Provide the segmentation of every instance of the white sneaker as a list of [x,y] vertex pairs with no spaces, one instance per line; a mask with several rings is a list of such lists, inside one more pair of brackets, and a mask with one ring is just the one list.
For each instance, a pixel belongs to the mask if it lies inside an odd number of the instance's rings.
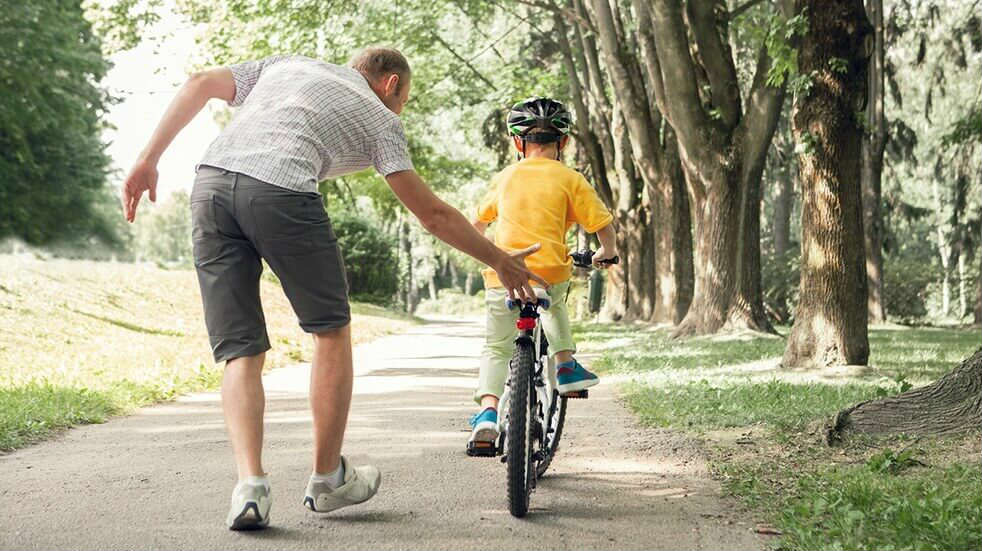
[[230,530],[252,530],[265,528],[269,522],[269,514],[271,506],[270,488],[268,483],[257,483],[246,480],[238,483],[232,493],[231,504],[226,523]]
[[326,513],[347,506],[365,502],[375,495],[380,485],[381,478],[380,471],[373,466],[350,467],[346,459],[342,456],[341,461],[344,472],[343,484],[334,490],[325,482],[311,479],[307,486],[303,503],[310,510],[319,513]]

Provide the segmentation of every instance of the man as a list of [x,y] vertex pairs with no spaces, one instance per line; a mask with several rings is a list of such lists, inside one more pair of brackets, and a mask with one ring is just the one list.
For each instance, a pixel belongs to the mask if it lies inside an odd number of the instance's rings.
[[399,116],[410,95],[411,73],[407,60],[396,50],[372,47],[356,55],[348,68],[300,56],[273,57],[192,74],[168,108],[124,183],[123,200],[126,219],[132,222],[144,191],[155,201],[156,163],[173,138],[213,97],[240,107],[231,122],[209,147],[199,165],[191,199],[194,257],[215,362],[226,362],[222,386],[222,405],[240,479],[234,490],[226,525],[233,530],[263,528],[269,523],[270,487],[261,463],[264,402],[261,374],[265,351],[270,348],[259,298],[260,261],[264,259],[278,276],[304,330],[312,334],[314,345],[310,390],[314,435],[313,471],[302,502],[314,512],[326,512],[370,499],[377,490],[381,474],[372,466],[352,467],[340,454],[352,390],[352,366],[348,304],[344,271],[335,237],[317,190],[318,181],[374,166],[402,202],[433,235],[493,268],[512,298],[533,299],[530,280],[546,283],[526,268],[523,259],[539,246],[508,254],[480,235],[461,214],[434,195],[414,171]]

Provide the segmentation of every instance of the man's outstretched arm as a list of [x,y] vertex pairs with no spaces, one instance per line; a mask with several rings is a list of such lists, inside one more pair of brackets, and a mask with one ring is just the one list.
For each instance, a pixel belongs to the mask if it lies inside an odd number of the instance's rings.
[[500,249],[478,232],[475,228],[460,212],[437,197],[414,171],[406,170],[387,175],[386,180],[395,194],[429,232],[453,247],[473,257],[494,269],[511,297],[535,300],[535,294],[528,281],[535,280],[544,286],[548,286],[547,282],[527,269],[523,259],[539,249],[538,243],[526,249],[509,254]]
[[234,78],[230,69],[223,67],[193,74],[188,79],[171,102],[157,126],[148,143],[136,161],[124,184],[122,198],[125,217],[130,222],[134,222],[137,206],[144,192],[149,192],[149,200],[156,201],[157,170],[156,166],[161,156],[174,138],[200,111],[211,98],[219,98],[230,102],[234,99],[236,91]]

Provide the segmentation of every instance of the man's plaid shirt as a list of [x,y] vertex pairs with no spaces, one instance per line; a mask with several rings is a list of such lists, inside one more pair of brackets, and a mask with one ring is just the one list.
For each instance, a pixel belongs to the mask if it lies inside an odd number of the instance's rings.
[[271,184],[300,192],[316,192],[319,181],[362,170],[372,166],[383,176],[400,171],[413,169],[401,120],[380,101],[361,74],[354,69],[300,56],[277,56],[230,66],[237,90],[230,106],[240,106],[230,123],[209,147],[200,163],[247,175]]

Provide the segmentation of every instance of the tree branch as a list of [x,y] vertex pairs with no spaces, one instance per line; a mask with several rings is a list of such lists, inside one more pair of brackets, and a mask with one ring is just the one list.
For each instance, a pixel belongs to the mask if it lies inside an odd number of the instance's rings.
[[725,17],[725,7],[720,0],[690,0],[687,4],[690,27],[698,47],[699,57],[707,75],[710,84],[712,105],[717,108],[726,128],[733,129],[737,124],[741,115],[741,102],[738,81],[732,53],[728,44],[721,35],[727,33]]
[[669,120],[677,135],[684,150],[692,155],[692,160],[710,150],[709,138],[710,120],[703,110],[696,83],[695,68],[690,53],[680,6],[675,0],[653,0],[652,23],[659,66],[661,70],[664,89],[664,114]]
[[441,37],[435,32],[431,32],[431,36],[452,54],[456,58],[468,68],[494,91],[498,90],[496,86],[479,71],[473,66],[471,62],[461,56]]
[[748,0],[748,1],[736,7],[730,11],[727,17],[728,21],[733,21],[745,12],[765,0]]

